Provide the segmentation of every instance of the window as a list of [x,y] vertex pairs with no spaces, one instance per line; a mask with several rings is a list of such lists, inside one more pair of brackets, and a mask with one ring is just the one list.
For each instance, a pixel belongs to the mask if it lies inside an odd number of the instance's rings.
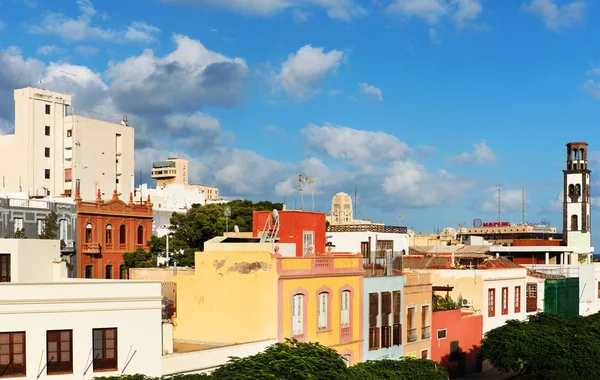
[[85,277],[86,279],[90,279],[93,278],[93,266],[91,265],[87,265],[85,268]]
[[50,157],[50,149],[49,147],[45,147],[45,149],[44,154],[46,158]]
[[425,349],[421,351],[421,358],[424,359],[428,359],[428,351],[429,350]]
[[494,317],[495,315],[495,289],[489,289],[488,292],[488,317]]
[[105,278],[108,279],[112,279],[113,275],[112,276],[113,270],[113,266],[111,265],[107,265],[105,269]]
[[413,342],[417,340],[417,336],[415,324],[415,313],[416,309],[413,305],[407,309],[407,342]]
[[447,337],[447,329],[439,329],[441,330],[437,330],[437,338],[438,340],[442,339],[446,339]]
[[61,219],[59,222],[59,239],[65,241],[68,239],[68,221],[65,219]]
[[63,330],[61,331],[47,331],[47,374],[66,373],[73,373],[72,346],[72,330]]
[[137,244],[139,245],[143,245],[144,243],[144,231],[143,226],[139,225],[137,229]]
[[327,320],[328,296],[328,292],[320,292],[318,298],[318,329],[326,329],[328,326]]
[[401,291],[394,291],[393,294],[393,341],[393,345],[402,345],[401,332],[401,326],[400,322],[401,312]]
[[65,182],[72,182],[72,168],[67,168],[64,170],[65,176]]
[[111,244],[112,242],[112,228],[111,224],[109,224],[106,226],[105,233],[105,243],[107,244]]
[[92,239],[92,225],[91,223],[87,223],[86,225],[85,232],[85,241],[86,243],[90,243]]
[[122,244],[126,244],[126,227],[125,225],[121,225],[119,231],[119,243]]
[[514,311],[515,313],[519,313],[520,311],[520,304],[521,292],[521,288],[520,286],[516,286],[515,289]]
[[386,253],[388,250],[393,251],[393,241],[391,240],[377,240],[376,243],[376,247],[377,257],[385,257]]
[[45,114],[50,115],[51,113],[51,105],[49,104],[45,104]]
[[578,229],[578,216],[574,214],[574,215],[571,216],[571,231],[577,231]]
[[0,254],[0,282],[11,282],[11,256],[8,254]]
[[45,179],[50,179],[50,169],[45,169]]
[[26,376],[26,365],[25,336],[25,332],[4,332],[0,334],[0,377],[9,377]]
[[103,329],[93,329],[93,371],[112,370],[117,370],[117,328],[105,328]]
[[67,133],[67,137],[72,137],[72,129],[68,129],[66,133]]
[[369,242],[361,242],[361,255],[365,258],[366,258],[368,263],[371,263],[370,256],[370,249]]
[[537,284],[535,283],[528,283],[526,287],[526,312],[536,312],[537,310]]
[[502,290],[502,308],[501,312],[503,316],[504,315],[508,314],[508,287],[503,287]]
[[124,265],[120,265],[119,268],[120,279],[127,279],[128,277],[128,271],[126,266]]
[[293,296],[292,309],[292,335],[299,335],[303,334],[303,300],[304,294],[297,294]]
[[350,291],[344,290],[346,291],[342,291],[341,296],[341,314],[340,318],[342,327],[349,327],[350,325]]
[[421,310],[421,330],[422,328],[421,335],[421,339],[427,339],[431,338],[429,319],[430,318],[429,311],[430,310],[429,305],[422,305]]
[[46,136],[50,136],[50,126],[45,126],[45,134]]
[[41,233],[42,234],[44,227],[44,220],[42,219],[38,219],[37,222],[37,235],[38,237]]
[[379,342],[380,338],[379,329],[377,326],[377,319],[379,312],[379,293],[369,293],[369,350],[376,350],[380,348]]
[[21,218],[14,218],[13,223],[14,227],[14,231],[12,232],[16,233],[18,230],[22,230],[24,229],[23,224],[23,219]]
[[391,292],[382,292],[381,295],[381,348],[387,348],[391,346],[391,330],[389,318],[391,313],[392,305],[392,296]]
[[304,231],[303,234],[303,256],[307,256],[310,252],[311,247],[314,245],[314,231]]

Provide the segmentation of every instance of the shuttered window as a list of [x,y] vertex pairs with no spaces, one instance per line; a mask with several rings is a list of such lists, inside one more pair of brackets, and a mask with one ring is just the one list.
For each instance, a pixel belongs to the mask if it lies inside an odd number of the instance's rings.
[[393,308],[392,312],[393,318],[392,345],[402,345],[401,332],[402,330],[400,321],[401,319],[401,291],[393,291]]
[[377,326],[377,320],[379,312],[379,293],[369,293],[369,350],[376,350],[380,348],[380,330]]

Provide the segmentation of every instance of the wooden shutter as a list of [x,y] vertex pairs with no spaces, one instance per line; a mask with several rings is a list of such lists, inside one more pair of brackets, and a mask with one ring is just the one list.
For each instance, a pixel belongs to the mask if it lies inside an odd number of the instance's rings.
[[401,345],[402,343],[402,325],[398,323],[394,323],[393,328],[393,345]]
[[381,346],[382,348],[386,348],[391,346],[391,327],[389,326],[382,326],[381,329]]
[[520,312],[521,304],[521,288],[520,286],[516,286],[515,289],[515,298],[514,303],[515,313],[519,313]]
[[383,292],[382,295],[382,314],[391,314],[392,306],[392,301],[391,292]]
[[393,322],[394,324],[398,324],[400,323],[401,311],[401,292],[399,291],[394,291],[393,294]]
[[379,308],[379,294],[377,293],[369,293],[369,326],[372,327],[377,327],[377,319]]
[[489,289],[488,292],[488,317],[494,317],[495,315],[495,289]]

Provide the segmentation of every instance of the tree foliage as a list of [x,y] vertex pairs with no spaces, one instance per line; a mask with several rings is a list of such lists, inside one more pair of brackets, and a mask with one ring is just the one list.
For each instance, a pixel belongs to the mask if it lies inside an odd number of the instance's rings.
[[139,248],[133,252],[127,252],[123,254],[123,259],[124,263],[127,268],[141,268],[156,267],[156,257],[153,256],[152,253],[148,252],[141,248]]
[[481,352],[483,358],[489,360],[494,367],[504,372],[521,372],[529,375],[536,379],[589,379],[600,378],[600,362],[596,361],[597,354],[600,350],[600,314],[595,314],[590,316],[567,319],[554,315],[542,313],[529,317],[527,321],[510,320],[504,325],[488,332],[482,341]]
[[[286,380],[290,379],[299,380],[307,379],[316,380],[385,380],[389,379],[402,380],[448,380],[448,374],[438,363],[424,359],[385,360],[360,363],[352,367],[348,367],[346,362],[337,351],[323,346],[318,343],[303,343],[293,339],[289,339],[284,342],[272,345],[262,352],[245,358],[231,357],[227,363],[221,366],[209,375],[204,374],[182,375],[163,378],[171,380],[196,380],[200,379],[221,380]],[[140,375],[134,377],[114,377],[129,380],[142,380],[151,379]]]
[[445,297],[438,295],[434,294],[433,297],[433,311],[455,310],[456,309],[460,308],[459,304],[458,303],[453,301],[451,297]]
[[14,238],[17,239],[27,239],[27,237],[24,231],[24,229],[20,228],[22,229],[17,229],[14,234]]
[[57,221],[57,216],[56,212],[52,211],[43,219],[43,225],[42,230],[38,237],[40,239],[58,239],[58,233],[59,227]]

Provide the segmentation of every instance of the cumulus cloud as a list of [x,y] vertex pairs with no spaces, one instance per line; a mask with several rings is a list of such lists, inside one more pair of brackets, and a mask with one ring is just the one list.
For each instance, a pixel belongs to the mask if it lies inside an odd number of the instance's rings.
[[311,13],[300,9],[295,9],[293,12],[293,19],[296,23],[300,24],[304,23],[308,20],[311,15]]
[[16,47],[9,47],[5,50],[0,50],[0,67],[3,67],[0,71],[0,118],[4,118],[8,120],[14,120],[14,104],[13,93],[14,89],[24,87],[34,83],[38,83],[40,74],[44,68],[44,63],[36,59],[23,57],[21,50]]
[[316,152],[325,154],[330,158],[350,161],[356,164],[363,164],[369,162],[380,162],[388,160],[397,160],[406,158],[412,151],[408,145],[392,135],[382,132],[378,132],[354,129],[342,126],[336,126],[329,124],[320,127],[314,124],[311,124],[300,131],[306,142],[307,147]]
[[57,45],[45,45],[40,47],[36,50],[36,54],[39,55],[44,56],[51,55],[60,54],[64,53],[65,50],[56,46]]
[[76,53],[82,56],[87,57],[93,56],[99,53],[99,49],[92,46],[80,45],[78,45],[75,49]]
[[318,7],[324,9],[330,18],[342,20],[349,20],[353,18],[364,16],[367,12],[364,8],[356,4],[355,0],[161,0],[166,3],[194,5],[201,5],[224,8],[237,13],[260,16],[265,17],[273,15],[291,7]]
[[115,41],[118,42],[125,41],[144,42],[148,43],[154,41],[159,30],[154,26],[140,22],[134,22],[121,30],[116,30],[102,27],[94,21],[104,18],[99,16],[91,0],[77,0],[77,4],[79,11],[79,16],[75,18],[69,17],[61,13],[52,12],[44,14],[41,18],[40,22],[28,26],[28,30],[32,33],[37,34],[46,34],[55,35],[68,42],[76,41],[93,40]]
[[276,74],[272,77],[273,90],[277,91],[281,90],[290,98],[298,101],[305,100],[315,95],[320,91],[320,87],[327,77],[338,69],[344,56],[342,52],[334,49],[328,52],[324,52],[324,48],[320,47],[315,48],[310,45],[305,45],[296,52],[289,55],[287,59],[282,65],[280,72]]
[[485,140],[482,140],[478,143],[473,143],[474,151],[471,153],[467,152],[463,152],[453,158],[453,161],[458,164],[472,164],[481,165],[488,164],[496,162],[497,157],[490,147],[488,147]]
[[423,20],[432,26],[438,24],[444,19],[448,18],[452,20],[458,28],[462,28],[469,22],[476,20],[480,15],[482,11],[482,7],[480,1],[476,0],[394,0],[386,7],[386,11],[393,14],[397,14],[406,18],[417,18]]
[[596,67],[591,69],[586,72],[586,79],[581,85],[581,90],[588,94],[593,100],[600,100],[600,68]]
[[366,96],[377,101],[383,101],[382,93],[380,89],[365,82],[359,83],[359,84],[361,91],[361,93]]
[[554,0],[533,0],[521,6],[523,10],[541,19],[547,29],[555,32],[563,29],[572,27],[583,22],[587,11],[588,6],[587,2],[577,0],[559,4]]

